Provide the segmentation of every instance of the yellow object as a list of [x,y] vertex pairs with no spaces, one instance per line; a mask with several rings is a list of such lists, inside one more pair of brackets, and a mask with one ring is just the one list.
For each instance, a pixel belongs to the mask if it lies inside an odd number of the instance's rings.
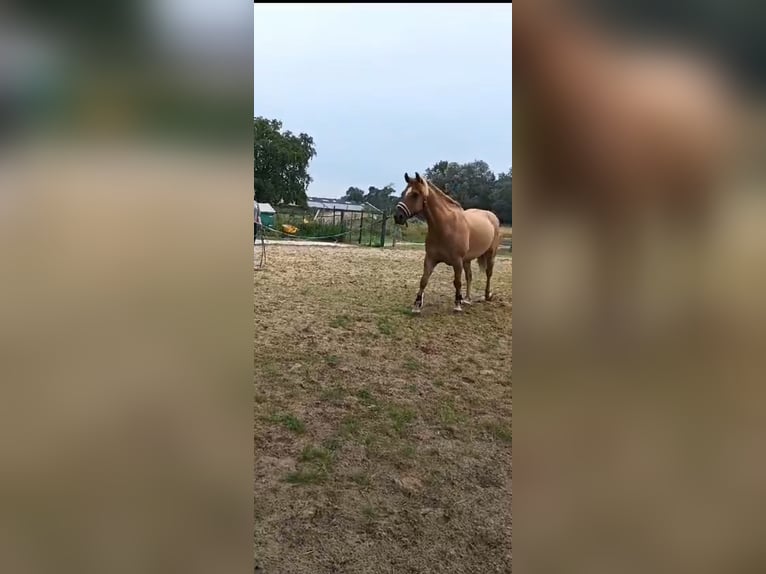
[[292,225],[288,224],[284,224],[281,226],[283,231],[284,232],[291,235],[297,234],[298,228]]

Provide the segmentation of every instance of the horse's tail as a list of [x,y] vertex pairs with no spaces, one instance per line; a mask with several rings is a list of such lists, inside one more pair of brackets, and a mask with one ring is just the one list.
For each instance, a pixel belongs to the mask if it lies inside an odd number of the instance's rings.
[[489,252],[486,252],[477,258],[477,262],[481,272],[485,274],[487,266],[487,261]]
[[497,248],[493,244],[493,246],[483,254],[477,258],[477,262],[481,272],[486,274],[487,267],[493,262],[497,252]]
[[498,249],[501,240],[500,229],[500,224],[496,215],[492,212],[488,212],[490,221],[492,223],[494,230],[494,238],[491,247],[483,254],[476,259],[480,270],[484,273],[491,262],[493,261]]

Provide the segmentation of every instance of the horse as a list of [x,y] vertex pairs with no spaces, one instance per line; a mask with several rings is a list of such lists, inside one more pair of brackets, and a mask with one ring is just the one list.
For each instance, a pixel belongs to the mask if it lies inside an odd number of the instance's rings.
[[[425,256],[420,285],[412,310],[416,314],[423,310],[424,292],[434,268],[441,262],[453,267],[455,292],[454,311],[461,313],[463,304],[471,304],[472,261],[476,259],[480,267],[486,274],[485,301],[492,300],[491,281],[496,256],[500,243],[500,223],[495,213],[480,209],[463,209],[459,203],[416,172],[414,179],[405,172],[404,177],[407,185],[401,201],[395,206],[394,221],[401,226],[411,217],[420,216],[426,219],[428,229],[425,244]],[[463,271],[466,277],[466,297],[463,299],[461,280]]]

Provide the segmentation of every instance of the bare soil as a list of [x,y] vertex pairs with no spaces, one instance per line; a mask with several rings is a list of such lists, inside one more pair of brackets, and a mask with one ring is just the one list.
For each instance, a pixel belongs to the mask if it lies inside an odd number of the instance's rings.
[[[461,314],[452,313],[452,270],[443,265],[436,269],[427,288],[423,314],[413,317],[409,311],[421,275],[423,251],[269,245],[265,269],[255,272],[254,548],[256,572],[267,574],[382,573],[474,573],[511,572],[511,476],[512,472],[511,393],[512,341],[511,256],[498,256],[493,281],[494,301],[474,303]],[[474,264],[474,300],[484,293],[484,279]]]

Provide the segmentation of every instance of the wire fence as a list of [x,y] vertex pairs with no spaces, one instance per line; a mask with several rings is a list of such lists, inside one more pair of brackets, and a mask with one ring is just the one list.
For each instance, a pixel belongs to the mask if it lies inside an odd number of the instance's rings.
[[334,242],[378,247],[391,245],[396,241],[423,242],[425,237],[425,225],[411,224],[404,228],[395,225],[390,215],[381,213],[328,211],[317,216],[305,213],[281,213],[277,214],[272,225],[263,224],[265,238],[271,239]]
[[[392,246],[398,244],[424,244],[427,233],[427,226],[425,222],[414,219],[410,220],[406,226],[395,225],[391,216],[383,213],[328,211],[317,215],[305,212],[282,212],[274,216],[272,224],[262,223],[263,236],[267,239],[273,239],[291,241],[316,241],[334,243],[354,244],[375,247]],[[512,246],[509,228],[503,228],[502,249],[511,250]]]

